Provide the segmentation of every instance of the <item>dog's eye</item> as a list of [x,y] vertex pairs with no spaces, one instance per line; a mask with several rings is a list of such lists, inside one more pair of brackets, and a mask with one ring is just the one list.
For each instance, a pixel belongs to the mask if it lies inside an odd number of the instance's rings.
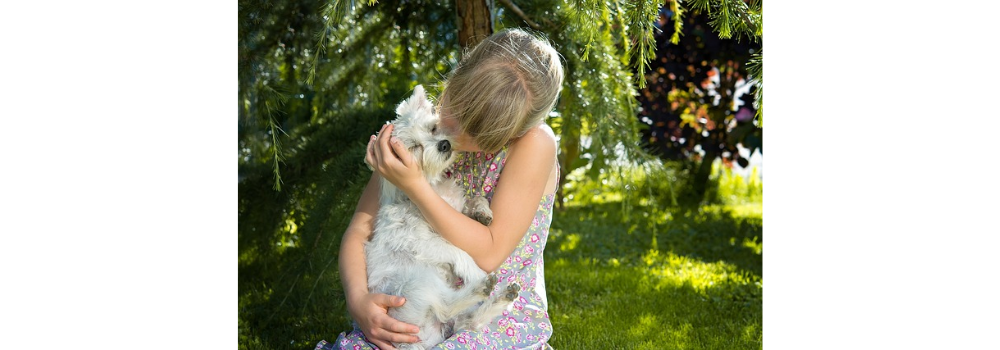
[[432,128],[432,133],[436,133],[437,128],[436,123]]

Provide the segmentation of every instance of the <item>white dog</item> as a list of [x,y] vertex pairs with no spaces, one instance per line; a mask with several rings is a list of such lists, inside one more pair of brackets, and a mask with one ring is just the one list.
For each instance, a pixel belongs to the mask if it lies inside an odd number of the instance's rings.
[[[402,307],[389,309],[389,315],[398,320],[419,326],[421,343],[393,343],[399,349],[422,349],[432,347],[459,330],[478,330],[509,307],[522,288],[516,283],[511,283],[508,287],[489,298],[497,283],[496,277],[483,271],[467,253],[449,242],[432,230],[415,204],[407,196],[384,178],[381,182],[380,204],[372,238],[365,246],[369,292],[403,296],[407,300]],[[483,196],[466,200],[462,189],[455,180],[445,178],[444,172],[454,162],[456,155],[452,149],[450,137],[437,126],[439,120],[422,87],[417,85],[412,96],[397,106],[393,133],[410,152],[433,188],[447,203],[468,216],[488,225],[493,218],[487,201]]]

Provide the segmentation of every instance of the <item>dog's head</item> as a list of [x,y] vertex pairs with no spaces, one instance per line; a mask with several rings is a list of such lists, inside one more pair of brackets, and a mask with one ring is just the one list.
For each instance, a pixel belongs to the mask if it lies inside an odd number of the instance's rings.
[[409,151],[431,184],[441,181],[444,171],[455,161],[456,153],[452,148],[453,138],[438,126],[439,118],[421,85],[417,85],[411,97],[399,104],[396,110],[397,118],[392,122],[394,126],[393,133]]

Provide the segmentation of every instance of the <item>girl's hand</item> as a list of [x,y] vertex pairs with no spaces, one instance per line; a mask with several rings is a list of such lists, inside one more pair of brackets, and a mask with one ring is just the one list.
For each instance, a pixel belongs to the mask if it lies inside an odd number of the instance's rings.
[[378,137],[372,136],[368,144],[365,161],[374,171],[400,189],[407,193],[424,179],[422,172],[410,153],[402,143],[395,137],[390,136],[394,127],[392,124],[387,124],[378,132]]
[[416,343],[420,341],[416,335],[419,331],[418,327],[396,320],[387,314],[389,308],[402,306],[405,302],[404,298],[385,294],[373,293],[366,293],[354,302],[348,304],[348,310],[366,337],[368,341],[376,345],[381,349],[395,349],[391,342],[404,343]]

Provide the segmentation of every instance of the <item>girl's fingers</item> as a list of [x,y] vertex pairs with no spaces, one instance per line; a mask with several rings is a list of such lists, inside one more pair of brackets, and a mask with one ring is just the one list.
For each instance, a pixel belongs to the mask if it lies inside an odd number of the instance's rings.
[[417,327],[403,322],[402,321],[394,320],[394,322],[391,322],[387,329],[393,332],[403,334],[415,334],[419,331]]
[[390,123],[380,132],[380,136],[378,139],[379,146],[381,147],[381,151],[386,151],[389,147],[389,141],[392,137],[391,132],[393,127]]
[[367,145],[366,150],[365,161],[368,166],[370,170],[374,170],[375,165],[374,158],[374,146],[373,148],[376,136],[372,135]]
[[390,143],[392,151],[397,155],[404,166],[408,168],[412,165],[412,158],[409,153],[405,146],[395,137],[390,137]]
[[389,340],[393,342],[402,343],[416,343],[420,340],[415,336],[406,334],[398,333],[389,333]]

